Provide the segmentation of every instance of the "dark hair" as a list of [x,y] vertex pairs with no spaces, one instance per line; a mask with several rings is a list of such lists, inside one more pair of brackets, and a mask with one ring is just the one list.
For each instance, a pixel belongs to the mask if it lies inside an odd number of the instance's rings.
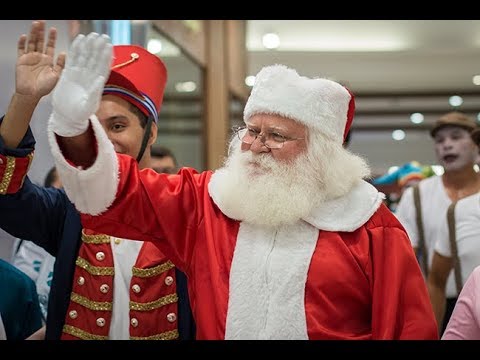
[[44,186],[47,187],[51,187],[53,182],[58,178],[58,175],[55,167],[52,167],[48,172],[45,178],[44,182]]
[[151,156],[156,157],[162,158],[166,157],[170,157],[172,158],[175,165],[177,166],[177,161],[172,151],[168,148],[164,146],[152,146],[151,149]]
[[129,110],[133,113],[139,118],[140,124],[142,128],[145,128],[147,123],[148,117],[148,116],[143,113],[139,108],[131,103],[129,103]]

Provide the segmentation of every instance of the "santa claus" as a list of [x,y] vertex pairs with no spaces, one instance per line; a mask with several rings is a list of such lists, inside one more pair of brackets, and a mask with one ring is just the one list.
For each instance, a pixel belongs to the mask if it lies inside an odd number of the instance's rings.
[[[53,97],[71,93],[74,99],[68,102],[55,102],[49,123],[50,139],[57,167],[67,193],[82,215],[84,226],[100,232],[122,237],[155,242],[189,278],[189,292],[199,339],[437,339],[437,327],[423,278],[406,233],[394,216],[382,203],[383,195],[363,179],[370,174],[365,160],[345,150],[342,144],[352,122],[354,111],[354,97],[344,86],[325,78],[308,78],[283,65],[266,66],[259,72],[244,111],[245,127],[236,130],[230,144],[230,153],[223,167],[217,170],[198,173],[192,168],[182,168],[177,175],[158,174],[150,170],[139,171],[135,159],[116,153],[95,116],[97,91],[79,75],[72,81],[60,81]],[[68,79],[69,72],[96,71],[98,80],[107,77],[110,44],[107,37],[99,36],[95,42],[78,41],[70,51],[72,69],[67,66],[61,77]],[[78,116],[88,109],[90,116]],[[90,59],[87,65],[80,59]]]

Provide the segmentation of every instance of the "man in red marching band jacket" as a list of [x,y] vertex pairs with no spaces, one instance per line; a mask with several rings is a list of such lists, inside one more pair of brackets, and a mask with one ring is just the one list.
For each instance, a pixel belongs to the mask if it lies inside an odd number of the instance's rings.
[[[56,261],[50,298],[46,332],[46,339],[194,339],[195,328],[189,304],[185,277],[154,243],[125,239],[100,233],[81,227],[79,214],[61,189],[42,188],[31,183],[26,175],[32,156],[35,142],[28,126],[34,109],[40,99],[54,88],[65,64],[65,57],[61,54],[54,65],[56,30],[50,29],[46,46],[44,42],[45,24],[42,20],[32,24],[28,40],[26,35],[20,36],[16,72],[16,90],[8,110],[0,126],[0,226],[15,236],[34,241],[56,257]],[[98,89],[98,116],[113,148],[120,153],[137,161],[140,168],[150,168],[150,148],[157,138],[157,121],[167,78],[167,71],[161,60],[141,47],[132,45],[120,45],[113,48],[114,58],[102,64],[111,75],[102,81],[102,87]],[[99,85],[93,74],[85,74],[70,67],[70,75],[78,80],[79,75],[92,87]],[[62,101],[77,101],[66,93]],[[86,56],[84,64],[93,60]],[[98,168],[98,174],[106,169]]]
[[[237,131],[230,144],[230,155],[222,169],[200,173],[185,167],[176,175],[158,174],[148,170],[139,171],[136,163],[128,157],[115,152],[96,116],[97,88],[88,84],[107,78],[111,46],[107,37],[92,33],[73,44],[71,69],[67,64],[54,94],[54,107],[49,122],[49,139],[59,173],[70,198],[82,213],[82,221],[87,227],[121,236],[155,242],[189,277],[188,285],[199,339],[438,339],[436,323],[424,280],[406,233],[395,217],[382,203],[383,195],[363,179],[370,172],[364,160],[344,149],[342,143],[354,117],[354,97],[344,86],[327,79],[302,77],[294,70],[282,65],[267,66],[259,72],[244,111],[245,127]],[[88,82],[71,72],[96,75]],[[67,94],[78,101],[67,103],[61,101]],[[83,56],[92,60],[87,64],[82,63]]]

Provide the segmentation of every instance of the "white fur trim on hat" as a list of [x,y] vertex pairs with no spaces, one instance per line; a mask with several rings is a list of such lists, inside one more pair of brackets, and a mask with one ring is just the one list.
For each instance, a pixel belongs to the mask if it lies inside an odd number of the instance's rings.
[[331,80],[320,78],[311,78],[300,76],[295,70],[279,64],[265,67],[257,74],[253,88],[244,110],[244,119],[245,123],[251,116],[259,113],[276,114],[295,120],[309,127],[317,129],[329,137],[341,142],[343,141],[347,124],[350,103],[352,96],[344,86]]

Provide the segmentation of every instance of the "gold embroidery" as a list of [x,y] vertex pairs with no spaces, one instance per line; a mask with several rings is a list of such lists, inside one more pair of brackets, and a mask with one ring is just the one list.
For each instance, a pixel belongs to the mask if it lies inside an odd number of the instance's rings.
[[111,311],[112,309],[112,303],[110,302],[99,302],[93,301],[89,299],[78,294],[72,292],[70,297],[71,301],[72,301],[85,307],[91,310],[98,311]]
[[7,163],[5,168],[5,172],[4,173],[3,178],[0,184],[0,194],[4,195],[5,194],[6,194],[12,178],[15,168],[15,157],[10,156],[6,156]]
[[113,276],[114,274],[114,267],[99,267],[91,265],[88,261],[80,257],[79,256],[76,260],[76,265],[82,268],[92,275],[107,276]]
[[84,232],[84,230],[82,230],[82,240],[84,243],[95,244],[101,244],[110,243],[110,236],[102,234],[92,235],[86,235]]
[[83,340],[108,340],[108,336],[104,336],[96,335],[92,334],[73,326],[69,325],[64,325],[63,330],[64,333],[72,335],[77,337]]
[[141,303],[130,301],[129,305],[131,310],[142,311],[149,311],[169,304],[174,303],[178,301],[178,297],[176,293],[174,293],[160,298],[154,301],[145,303]]
[[171,330],[173,331],[169,331],[154,335],[145,337],[130,337],[130,340],[173,340],[178,338],[179,336],[178,330]]
[[152,268],[145,269],[141,269],[133,266],[132,270],[133,276],[142,277],[150,277],[155,276],[170,269],[174,267],[174,264],[170,261],[168,261],[164,263],[156,266]]

